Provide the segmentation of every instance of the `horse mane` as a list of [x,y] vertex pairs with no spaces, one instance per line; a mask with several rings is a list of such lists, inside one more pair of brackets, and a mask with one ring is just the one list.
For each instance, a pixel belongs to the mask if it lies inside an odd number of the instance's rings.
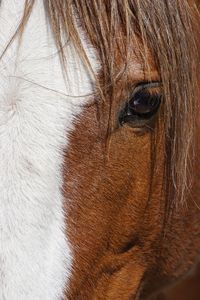
[[[195,6],[184,0],[114,0],[110,1],[94,0],[83,1],[75,0],[43,0],[47,12],[47,16],[63,61],[66,59],[63,48],[63,35],[72,41],[85,62],[89,65],[89,63],[80,38],[77,26],[77,18],[89,39],[96,48],[102,65],[102,75],[105,81],[112,87],[117,84],[116,76],[119,72],[114,61],[116,46],[121,50],[125,71],[128,64],[129,56],[131,52],[130,41],[139,39],[143,47],[140,47],[141,54],[147,67],[149,63],[145,60],[147,48],[152,52],[162,82],[164,106],[162,120],[165,130],[165,159],[164,188],[167,195],[167,205],[168,209],[177,203],[183,203],[190,184],[190,176],[192,168],[195,126],[196,101],[195,97],[196,89],[196,75],[195,71],[198,64],[196,39],[194,32],[194,16]],[[22,32],[25,26],[34,4],[35,0],[26,0],[24,15],[18,31]]]

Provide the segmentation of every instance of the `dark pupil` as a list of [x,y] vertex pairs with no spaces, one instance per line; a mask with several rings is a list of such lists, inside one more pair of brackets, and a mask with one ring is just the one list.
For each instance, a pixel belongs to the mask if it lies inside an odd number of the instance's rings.
[[129,101],[121,112],[119,118],[119,120],[120,124],[138,122],[136,121],[143,120],[147,120],[151,118],[157,111],[160,105],[161,101],[161,94],[157,92],[151,90],[151,92],[145,88],[141,90],[136,92]]
[[122,125],[126,123],[132,124],[130,125],[132,126],[138,126],[139,124],[143,124],[152,118],[156,113],[157,112],[160,105],[161,101],[162,94],[160,89],[161,83],[159,82],[154,82],[150,83],[147,83],[137,87],[136,90],[130,98],[123,109],[121,111],[119,115],[119,123]]
[[148,118],[156,112],[159,106],[160,102],[160,95],[153,94],[147,91],[138,91],[134,96],[129,102],[128,104],[128,108],[132,114],[136,114],[142,117],[148,117]]

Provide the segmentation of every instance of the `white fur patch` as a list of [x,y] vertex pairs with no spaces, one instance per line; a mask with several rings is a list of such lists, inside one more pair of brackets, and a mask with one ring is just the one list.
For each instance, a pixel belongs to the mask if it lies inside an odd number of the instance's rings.
[[[47,24],[42,0],[36,0],[33,10],[23,35],[22,43],[19,49],[17,39],[12,43],[0,61],[0,300],[48,300],[61,299],[62,293],[70,275],[72,260],[70,246],[65,233],[64,215],[62,209],[63,198],[61,193],[62,179],[62,165],[63,161],[62,152],[68,143],[67,134],[73,127],[73,120],[81,111],[80,104],[84,104],[88,101],[88,97],[73,98],[68,95],[83,95],[90,94],[93,88],[90,76],[84,67],[71,44],[66,47],[68,81],[65,82],[55,44]],[[0,8],[0,55],[17,28],[22,15],[25,0],[2,0]]]

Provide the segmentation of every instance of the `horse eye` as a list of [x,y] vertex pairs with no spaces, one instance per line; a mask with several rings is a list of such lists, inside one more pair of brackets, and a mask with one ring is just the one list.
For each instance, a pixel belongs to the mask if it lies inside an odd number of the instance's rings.
[[153,117],[156,113],[157,112],[161,102],[161,93],[160,93],[158,88],[160,84],[160,83],[156,82],[155,83],[151,83],[143,84],[142,85],[137,87],[122,111],[121,112],[119,117],[119,121],[121,125],[128,123],[132,126],[134,127],[138,127],[141,125],[143,125],[153,118]]

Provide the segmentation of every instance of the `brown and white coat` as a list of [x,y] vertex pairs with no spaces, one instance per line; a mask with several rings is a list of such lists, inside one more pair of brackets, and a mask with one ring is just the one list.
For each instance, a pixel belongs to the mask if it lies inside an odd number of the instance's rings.
[[[163,110],[169,109],[169,102],[162,104],[161,111],[150,126],[119,125],[119,115],[132,91],[142,82],[166,82],[165,73],[158,52],[158,57],[135,36],[129,39],[128,49],[119,46],[127,32],[115,26],[113,36],[119,38],[110,49],[110,74],[106,69],[106,58],[101,51],[102,46],[106,49],[105,35],[99,43],[95,33],[108,25],[101,20],[102,9],[99,5],[99,20],[95,24],[95,9],[93,19],[88,13],[88,21],[80,22],[85,8],[101,3],[106,12],[109,8],[105,1],[74,1],[72,20],[76,19],[75,25],[79,39],[73,33],[75,29],[68,24],[69,42],[65,41],[65,33],[60,38],[56,20],[62,17],[62,6],[67,9],[69,1],[50,1],[2,0],[0,6],[0,152],[0,300],[17,300],[104,299],[115,300],[140,299],[178,278],[191,269],[198,257],[200,247],[199,176],[199,162],[195,162],[191,192],[187,199],[187,206],[173,207],[169,222],[166,212],[165,176],[170,173],[165,171],[166,148],[166,131],[175,128],[174,140],[178,134],[182,143],[184,137],[190,139],[191,130],[187,129],[192,111],[188,97],[187,112],[179,105],[180,114],[187,125],[165,127]],[[178,186],[185,186],[181,178],[186,179],[184,166],[190,149],[191,140],[188,145],[182,144],[184,158],[179,160],[174,152],[176,162],[170,166],[175,174],[177,164],[183,173],[173,177]],[[184,68],[179,64],[165,70],[168,76],[176,69],[174,81]],[[185,91],[176,93],[189,96],[187,74],[181,78]],[[21,22],[30,4],[31,10],[22,29]],[[94,37],[87,27],[89,21],[94,26]],[[166,1],[171,7],[175,2],[179,8],[180,1]],[[124,74],[124,57],[129,60]],[[170,47],[174,46],[168,31]],[[179,61],[176,56],[172,56],[172,62]],[[17,27],[21,30],[20,35],[15,34]],[[63,48],[59,48],[60,42],[65,44]],[[148,5],[153,5],[148,1],[142,1]],[[171,118],[179,117],[171,113]],[[63,19],[68,16],[65,10]],[[157,1],[161,7],[164,2]],[[112,1],[120,6],[119,1]]]

